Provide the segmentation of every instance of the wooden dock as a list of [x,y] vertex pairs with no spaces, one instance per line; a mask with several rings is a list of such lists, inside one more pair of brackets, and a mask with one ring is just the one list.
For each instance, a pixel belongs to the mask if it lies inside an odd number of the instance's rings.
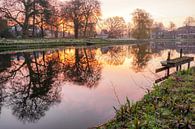
[[190,68],[190,64],[193,60],[194,62],[194,57],[190,57],[184,56],[182,54],[182,48],[180,51],[180,57],[173,59],[170,58],[170,52],[168,53],[168,57],[166,61],[161,61],[161,63],[162,67],[155,70],[157,71],[154,72],[158,73],[163,71],[167,71],[167,72],[166,76],[165,76],[161,78],[156,80],[155,83],[161,82],[162,81],[166,79],[171,75],[173,74],[170,74],[170,69],[175,67],[176,68],[176,72],[180,71],[182,69],[182,65],[187,64],[188,64],[188,69]]

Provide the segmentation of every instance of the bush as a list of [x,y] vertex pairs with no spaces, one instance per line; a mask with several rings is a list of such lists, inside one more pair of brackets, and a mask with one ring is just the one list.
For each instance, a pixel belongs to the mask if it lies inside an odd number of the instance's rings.
[[13,35],[9,30],[9,28],[7,28],[1,31],[0,32],[0,37],[3,38],[13,38],[14,36]]

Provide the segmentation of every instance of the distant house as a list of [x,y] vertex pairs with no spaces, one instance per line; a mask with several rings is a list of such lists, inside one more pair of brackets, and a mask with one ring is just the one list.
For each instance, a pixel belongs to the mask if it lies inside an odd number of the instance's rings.
[[187,39],[187,38],[191,39],[195,39],[195,26],[184,26],[179,28],[178,27],[176,34],[177,32],[176,36],[177,34],[177,38],[182,39]]
[[158,27],[152,29],[151,38],[154,39],[158,39],[165,38],[165,36],[168,31],[160,28]]
[[18,26],[20,25],[15,25],[11,27],[10,27],[9,31],[11,32],[14,37],[22,36],[22,27]]
[[184,26],[182,27],[181,27],[175,30],[171,31],[169,31],[164,29],[158,28],[153,28],[153,30],[151,34],[151,38],[154,39],[188,39],[186,38],[191,39],[195,39],[195,26]]
[[[14,37],[21,37],[22,35],[22,27],[20,25],[16,24],[16,25],[11,26],[9,30],[12,34]],[[41,35],[41,29],[39,27],[35,27],[35,28],[34,32],[35,30],[34,34],[35,32],[35,37],[40,37]],[[28,30],[28,36],[31,37],[33,36],[33,26],[30,26]]]
[[151,38],[154,39],[174,39],[176,36],[176,31],[168,31],[168,30],[157,27],[158,28],[153,28],[151,35]]

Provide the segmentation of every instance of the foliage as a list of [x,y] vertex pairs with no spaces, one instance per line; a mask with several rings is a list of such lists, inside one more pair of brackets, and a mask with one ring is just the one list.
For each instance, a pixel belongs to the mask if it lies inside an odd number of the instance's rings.
[[127,98],[127,103],[121,106],[119,110],[115,108],[116,112],[116,116],[112,121],[99,128],[114,129],[123,129],[127,128],[132,129],[170,129],[168,128],[175,129],[192,129],[195,127],[194,122],[195,122],[194,118],[195,110],[194,112],[195,92],[195,68],[191,69],[186,71],[182,71],[171,77],[159,85],[155,85],[152,92],[148,91],[147,95],[145,95],[143,99],[132,106],[129,100]]
[[150,37],[150,33],[153,21],[149,13],[148,13],[144,10],[140,9],[136,9],[133,13],[132,16],[133,14],[133,23],[132,36],[137,39],[146,39]]
[[3,38],[13,38],[14,37],[10,31],[9,32],[9,28],[7,28],[1,31],[0,32],[0,37]]
[[190,16],[186,18],[184,22],[184,25],[187,26],[191,26],[195,24],[195,18]]

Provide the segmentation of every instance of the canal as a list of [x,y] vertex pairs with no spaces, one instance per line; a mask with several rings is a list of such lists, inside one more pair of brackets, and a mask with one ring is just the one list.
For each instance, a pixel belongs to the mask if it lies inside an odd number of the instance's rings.
[[185,55],[195,57],[195,43],[166,43],[163,42],[159,43],[150,43],[135,45],[119,45],[80,47],[68,47],[48,50],[17,52],[5,52],[0,54],[0,129],[85,129],[105,122],[114,117],[115,112],[114,111],[113,106],[117,107],[125,102],[127,96],[133,103],[139,100],[147,93],[147,90],[151,90],[152,86],[156,79],[164,75],[166,73],[155,74],[155,69],[161,66],[160,61],[167,59],[167,53],[171,50],[171,58],[178,57],[180,48],[182,48]]

